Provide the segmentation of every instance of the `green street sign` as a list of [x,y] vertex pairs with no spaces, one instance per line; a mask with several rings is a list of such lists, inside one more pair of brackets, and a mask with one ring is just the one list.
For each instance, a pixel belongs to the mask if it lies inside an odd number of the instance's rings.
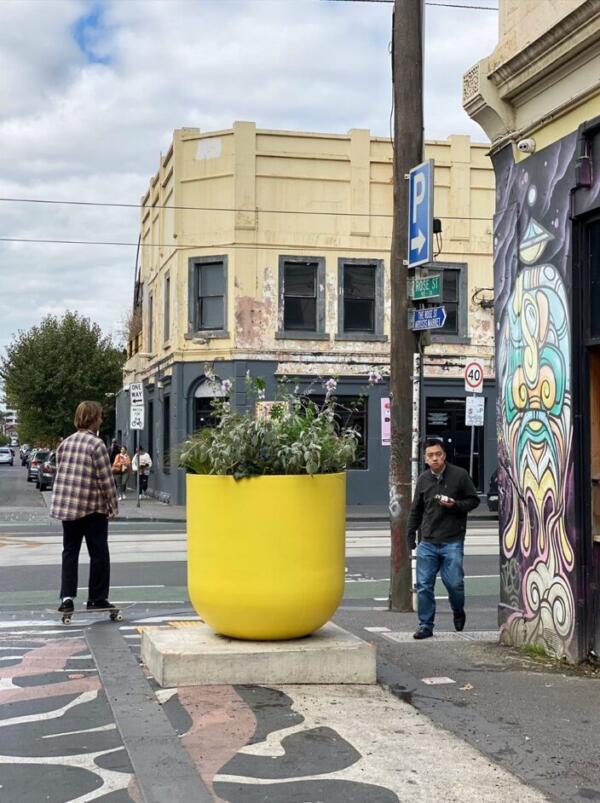
[[413,300],[422,300],[434,298],[439,298],[441,295],[441,274],[422,277],[415,277],[411,280],[410,295]]

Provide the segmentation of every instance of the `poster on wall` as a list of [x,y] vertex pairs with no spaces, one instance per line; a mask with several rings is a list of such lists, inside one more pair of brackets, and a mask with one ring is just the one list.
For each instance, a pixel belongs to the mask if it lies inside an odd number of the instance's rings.
[[381,399],[381,440],[382,446],[390,446],[391,442],[391,420],[390,397],[385,397]]

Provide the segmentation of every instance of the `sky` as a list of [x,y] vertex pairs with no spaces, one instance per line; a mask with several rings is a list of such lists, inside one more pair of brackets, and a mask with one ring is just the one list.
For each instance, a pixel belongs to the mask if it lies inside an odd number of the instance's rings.
[[[135,247],[6,242],[1,239],[86,240],[137,243],[139,214],[136,209],[18,202],[14,199],[138,204],[176,128],[197,127],[206,131],[229,128],[235,120],[254,120],[258,127],[343,133],[354,127],[369,128],[374,135],[389,136],[391,107],[390,43],[392,7],[390,3],[311,0],[0,0],[0,199],[0,218],[0,354],[18,331],[30,329],[46,316],[73,309],[99,323],[105,333],[117,338],[132,301]],[[462,73],[493,50],[497,41],[498,12],[426,5],[425,70],[425,112],[426,138],[444,138],[453,133],[469,134],[475,141],[486,142],[484,132],[461,110]],[[499,0],[435,0],[495,7]]]

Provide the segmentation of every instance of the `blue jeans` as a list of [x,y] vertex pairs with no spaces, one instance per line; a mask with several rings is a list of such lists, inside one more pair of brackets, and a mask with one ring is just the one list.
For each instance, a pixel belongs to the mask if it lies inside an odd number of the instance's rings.
[[436,606],[435,597],[435,582],[438,571],[448,592],[451,607],[454,613],[463,611],[465,602],[464,587],[464,572],[463,567],[464,545],[462,541],[438,544],[426,541],[422,541],[418,544],[417,551],[416,585],[418,606],[419,625],[433,631]]

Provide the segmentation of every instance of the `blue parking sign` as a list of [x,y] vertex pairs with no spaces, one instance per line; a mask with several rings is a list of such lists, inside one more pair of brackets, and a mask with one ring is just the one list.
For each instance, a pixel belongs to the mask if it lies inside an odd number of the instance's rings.
[[434,162],[430,159],[411,169],[409,175],[409,210],[408,233],[408,267],[413,268],[431,261],[433,256],[433,228]]

